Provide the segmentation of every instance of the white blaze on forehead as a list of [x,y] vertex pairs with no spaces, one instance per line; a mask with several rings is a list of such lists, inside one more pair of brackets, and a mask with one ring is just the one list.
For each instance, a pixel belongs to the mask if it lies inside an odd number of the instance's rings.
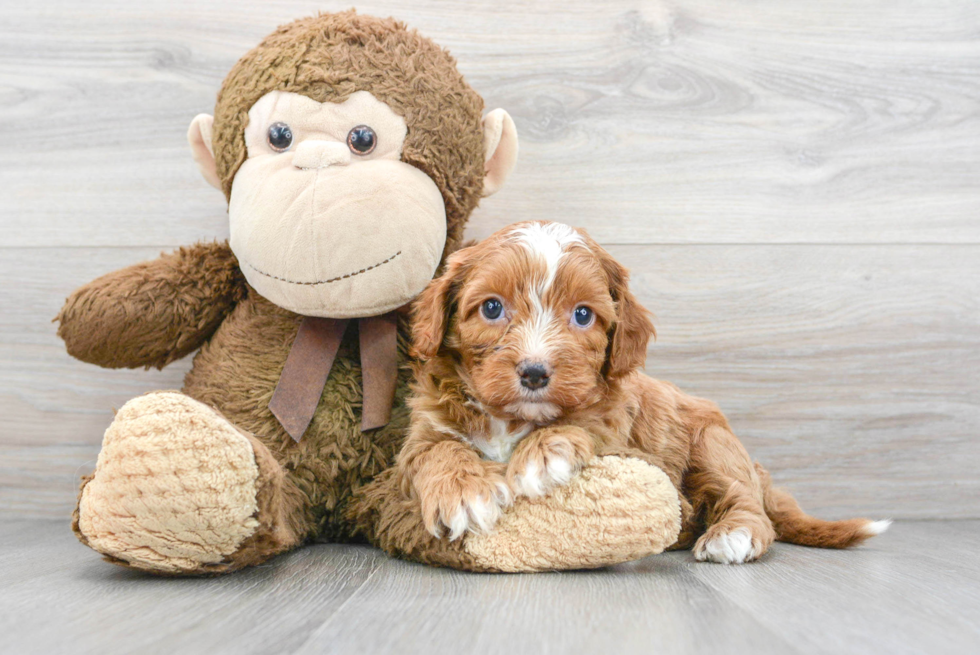
[[533,310],[532,316],[521,328],[521,347],[525,356],[546,359],[550,353],[550,340],[557,335],[553,312],[548,308],[543,307],[537,294],[531,293],[531,299]]
[[544,260],[546,267],[546,275],[537,288],[539,296],[543,295],[548,289],[554,280],[562,256],[572,246],[584,244],[582,237],[570,226],[555,222],[547,223],[532,223],[515,229],[512,234],[512,238],[526,248],[530,253],[538,255]]
[[533,312],[530,319],[523,329],[522,347],[526,355],[547,358],[550,348],[550,339],[557,334],[554,313],[543,305],[543,297],[555,279],[561,259],[567,250],[577,245],[585,245],[582,237],[571,227],[562,223],[550,222],[548,223],[532,223],[514,229],[510,237],[525,248],[531,255],[540,258],[545,264],[544,276],[538,280],[529,294]]

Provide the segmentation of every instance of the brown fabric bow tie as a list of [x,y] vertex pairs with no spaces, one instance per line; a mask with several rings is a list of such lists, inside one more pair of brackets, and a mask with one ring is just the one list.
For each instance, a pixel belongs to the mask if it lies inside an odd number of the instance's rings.
[[[270,410],[293,439],[299,442],[310,423],[317,407],[349,320],[312,317],[304,317],[289,353],[269,406]],[[384,426],[389,422],[397,379],[397,315],[392,312],[384,315],[358,319],[360,356],[362,373],[362,432]]]

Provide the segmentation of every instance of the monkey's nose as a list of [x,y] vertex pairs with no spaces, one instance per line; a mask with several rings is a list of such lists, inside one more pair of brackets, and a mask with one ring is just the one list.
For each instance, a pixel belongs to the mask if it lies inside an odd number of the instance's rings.
[[544,388],[548,385],[551,374],[551,369],[545,363],[532,361],[523,361],[518,365],[517,370],[520,377],[521,385],[526,388],[533,390]]
[[296,167],[302,169],[319,169],[334,165],[348,165],[351,159],[350,150],[346,144],[333,141],[313,140],[305,140],[298,145],[293,154],[292,164]]

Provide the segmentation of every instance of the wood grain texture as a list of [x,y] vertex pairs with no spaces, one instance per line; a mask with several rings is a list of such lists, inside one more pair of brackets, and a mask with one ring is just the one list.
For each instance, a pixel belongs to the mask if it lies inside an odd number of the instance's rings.
[[[449,48],[489,108],[503,106],[515,117],[522,140],[519,167],[503,191],[483,202],[471,221],[468,235],[479,238],[517,219],[556,219],[585,227],[633,270],[635,290],[656,314],[660,339],[651,349],[647,371],[719,403],[752,453],[812,511],[829,516],[980,517],[980,375],[980,14],[969,0],[870,0],[727,2],[720,0],[557,2],[426,0],[357,3],[363,13],[397,16]],[[68,359],[50,321],[71,289],[100,274],[197,240],[228,236],[224,198],[200,179],[185,143],[186,126],[196,113],[210,111],[221,80],[234,61],[272,28],[295,17],[348,7],[341,3],[140,1],[45,2],[0,5],[0,318],[0,515],[64,517],[71,508],[78,475],[91,469],[112,410],[145,390],[179,387],[189,361],[161,371],[104,371]]]
[[[781,548],[778,558],[766,562],[769,575],[762,576],[753,571],[732,574],[712,567],[691,567],[696,578],[759,619],[765,627],[805,651],[879,653],[945,653],[968,652],[980,647],[980,572],[970,560],[950,557],[971,535],[976,522],[952,523],[927,522],[909,526],[898,525],[895,533],[866,549],[851,551],[824,551],[814,558],[814,551],[801,548]],[[887,599],[899,599],[916,610],[900,610]],[[635,565],[636,572],[644,571],[650,559]],[[752,586],[752,593],[744,593],[747,584]]]
[[[590,223],[600,241],[623,243],[916,242],[978,242],[980,205],[980,15],[971,2],[871,1],[730,3],[723,0],[554,2],[359,2],[363,13],[397,16],[449,48],[489,107],[503,106],[515,117],[522,141],[520,164],[509,186],[476,214],[471,232],[481,237],[518,218],[572,218]],[[222,196],[200,182],[184,141],[187,125],[196,113],[210,111],[221,80],[233,62],[276,25],[313,11],[306,2],[70,2],[5,3],[0,31],[0,74],[3,78],[0,171],[13,193],[4,199],[5,241],[10,245],[174,245],[224,232]],[[315,8],[334,11],[350,4],[327,2]]]
[[889,532],[855,551],[826,551],[778,544],[762,561],[740,567],[694,562],[690,552],[669,553],[598,571],[521,575],[479,575],[431,568],[390,559],[369,547],[317,545],[271,560],[268,564],[220,578],[186,579],[153,578],[100,561],[96,555],[76,542],[64,522],[25,520],[0,523],[0,650],[21,655],[60,653],[239,653],[372,653],[378,655],[428,653],[656,653],[666,655],[720,652],[733,654],[888,653],[966,654],[980,650],[980,597],[974,545],[980,536],[979,521],[936,521],[897,523]]

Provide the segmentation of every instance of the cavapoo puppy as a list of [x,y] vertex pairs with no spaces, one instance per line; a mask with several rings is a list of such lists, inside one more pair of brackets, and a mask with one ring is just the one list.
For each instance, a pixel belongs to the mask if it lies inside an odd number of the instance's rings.
[[611,452],[636,456],[662,467],[682,495],[682,533],[675,547],[693,547],[696,559],[727,563],[748,562],[763,555],[775,539],[813,546],[844,548],[884,531],[889,522],[858,519],[829,522],[806,516],[788,493],[772,486],[766,470],[752,461],[715,404],[683,393],[670,383],[654,380],[641,372],[654,325],[628,288],[628,272],[584,232],[558,223],[518,223],[450,256],[445,272],[431,283],[414,305],[413,348],[418,359],[410,431],[398,460],[404,492],[418,496],[426,528],[436,536],[460,537],[465,531],[489,531],[514,495],[539,496],[564,483],[593,456]]

